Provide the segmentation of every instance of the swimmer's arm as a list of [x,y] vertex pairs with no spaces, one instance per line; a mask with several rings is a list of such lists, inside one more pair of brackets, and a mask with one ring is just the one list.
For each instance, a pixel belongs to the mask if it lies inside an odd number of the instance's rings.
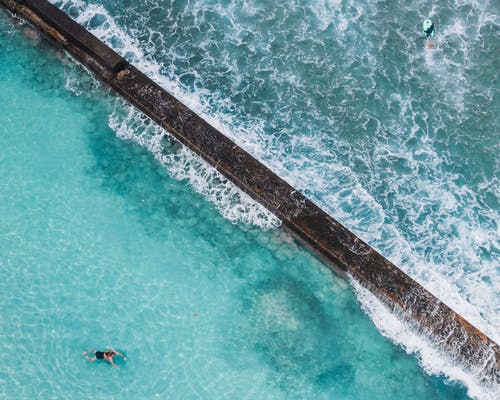
[[120,352],[114,349],[111,350],[115,352],[114,353],[118,355],[124,359],[122,360],[126,360],[126,357]]
[[118,369],[120,369],[120,367],[119,366],[115,364],[113,360],[110,361],[110,362],[112,366]]

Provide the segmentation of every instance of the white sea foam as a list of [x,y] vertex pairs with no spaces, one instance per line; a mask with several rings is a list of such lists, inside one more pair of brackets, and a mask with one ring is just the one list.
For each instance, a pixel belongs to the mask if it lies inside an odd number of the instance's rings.
[[280,225],[279,219],[258,203],[253,200],[217,171],[195,154],[184,146],[180,146],[176,151],[165,151],[165,137],[169,134],[157,125],[150,123],[149,119],[134,107],[117,100],[119,104],[109,118],[109,125],[116,133],[118,137],[132,141],[149,150],[175,179],[187,181],[197,192],[201,194],[213,204],[223,217],[234,223],[243,223],[255,225],[265,229],[274,229]]
[[433,345],[430,341],[420,334],[400,316],[393,312],[368,290],[360,285],[354,278],[349,279],[354,288],[361,306],[364,311],[373,321],[381,333],[408,353],[416,356],[421,366],[428,374],[438,376],[444,374],[452,381],[461,382],[468,390],[468,395],[475,399],[482,400],[500,399],[500,386],[487,386],[481,383],[481,371],[475,373],[464,370],[462,366],[455,363]]
[[[122,103],[118,108],[124,108],[128,110],[124,118],[118,110],[110,116],[109,125],[116,133],[118,137],[134,141],[152,152],[157,160],[167,169],[172,176],[178,180],[186,180],[197,192],[201,194],[214,205],[223,217],[234,223],[242,223],[255,225],[265,230],[274,229],[281,225],[281,221],[263,206],[254,200],[198,156],[188,149],[182,146],[175,154],[165,154],[162,150],[162,142],[168,133],[156,125],[151,126],[144,115],[135,109]],[[86,27],[95,35],[105,42],[143,71],[174,93],[178,92],[175,86],[160,74],[160,68],[158,64],[148,62],[142,51],[132,38],[120,28],[101,5],[87,4],[82,1],[53,2],[62,8],[78,7],[78,14],[75,20]],[[66,88],[78,95],[82,94],[81,83],[77,82],[73,74],[67,73]],[[185,104],[195,109],[200,108],[195,96],[182,96]],[[102,16],[100,24],[94,24],[93,29],[87,25],[97,16]],[[204,118],[220,129],[224,129],[220,123],[214,118]]]

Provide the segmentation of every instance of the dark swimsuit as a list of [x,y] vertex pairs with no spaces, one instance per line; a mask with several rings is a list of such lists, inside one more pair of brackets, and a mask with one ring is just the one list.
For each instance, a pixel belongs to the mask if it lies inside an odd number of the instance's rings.
[[429,37],[432,35],[434,28],[434,24],[433,24],[426,30],[425,31],[425,32],[428,38]]
[[104,352],[100,351],[96,351],[95,353],[95,357],[98,359],[104,359]]

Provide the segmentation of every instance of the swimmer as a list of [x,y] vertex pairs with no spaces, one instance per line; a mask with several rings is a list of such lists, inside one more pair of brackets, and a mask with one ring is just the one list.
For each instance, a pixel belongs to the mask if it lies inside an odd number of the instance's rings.
[[432,36],[434,36],[434,32],[435,28],[434,23],[429,19],[428,19],[423,22],[423,34],[428,38]]
[[[126,361],[126,357],[121,353],[112,349],[107,349],[109,350],[103,351],[90,350],[82,353],[89,362],[94,362],[94,361],[103,359],[104,360],[108,363],[119,369],[119,368],[114,362],[114,358],[117,354],[118,355],[125,361]],[[88,354],[93,352],[94,356],[89,358]]]

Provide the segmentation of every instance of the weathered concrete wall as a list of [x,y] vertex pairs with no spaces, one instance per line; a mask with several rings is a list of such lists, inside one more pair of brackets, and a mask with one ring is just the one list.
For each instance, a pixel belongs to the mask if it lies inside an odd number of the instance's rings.
[[500,376],[499,362],[500,352],[499,346],[412,279],[271,171],[185,106],[61,11],[44,0],[0,0],[9,9],[31,23],[86,66],[101,80],[173,135],[180,141],[202,157],[243,190],[278,216],[292,233],[331,266],[351,275],[386,303],[404,315],[454,360],[475,371],[481,371],[485,381],[498,384]]

